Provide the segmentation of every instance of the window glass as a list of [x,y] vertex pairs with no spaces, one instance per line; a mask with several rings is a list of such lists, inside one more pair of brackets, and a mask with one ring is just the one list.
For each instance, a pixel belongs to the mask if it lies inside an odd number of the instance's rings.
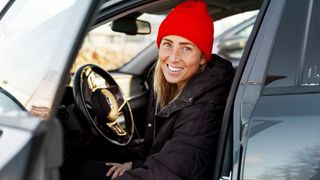
[[[15,1],[3,17],[0,22],[0,87],[8,92],[9,96],[5,99],[6,94],[2,94],[0,98],[1,102],[9,102],[9,99],[14,99],[32,114],[47,119],[52,109],[52,105],[56,94],[60,79],[62,75],[78,32],[87,9],[90,3],[89,1],[61,0],[29,0],[27,1]],[[0,111],[1,115],[9,113],[16,108],[10,107],[10,111],[4,110]],[[0,103],[0,109],[8,109],[7,103]],[[22,111],[17,108],[17,112]],[[25,116],[25,113],[20,114]]]
[[[320,61],[318,61],[320,54],[318,43],[320,39],[319,30],[320,32],[319,19],[319,1],[288,1],[285,7],[274,45],[273,51],[270,58],[270,62],[266,77],[266,88],[290,87],[295,86],[297,87],[302,86],[318,86],[320,82]],[[310,6],[310,3],[314,3],[315,6]],[[309,8],[313,7],[313,9]]]
[[147,35],[128,35],[124,33],[115,32],[111,30],[111,23],[106,24],[99,27],[89,32],[86,37],[81,49],[73,66],[71,72],[73,73],[82,65],[90,63],[95,64],[107,70],[114,70],[120,68],[134,57],[155,40],[157,34],[158,28],[164,16],[160,15],[144,14],[137,19],[143,20],[149,22],[151,26],[151,33]]
[[320,1],[313,1],[314,5],[312,11],[309,25],[310,27],[306,44],[306,50],[304,54],[305,62],[303,68],[302,80],[301,85],[304,86],[319,86],[320,84],[320,63],[319,59],[320,55],[319,47],[320,37]]
[[251,24],[251,25],[238,32],[237,35],[239,35],[245,37],[249,37],[250,34],[252,30],[253,26],[253,24]]
[[0,3],[0,13],[2,11],[5,6],[6,6],[9,1],[10,0],[1,0]]
[[222,19],[214,22],[214,32],[215,38],[214,40],[212,53],[214,53],[222,57],[231,61],[234,68],[237,68],[239,62],[242,55],[248,39],[253,27],[258,10],[250,11],[243,13],[238,14],[228,17]]
[[232,16],[229,16],[225,18],[215,21],[214,22],[214,36],[216,37],[222,34],[226,31],[234,27],[238,26],[244,22],[244,21],[249,19],[254,16],[258,14],[259,10],[255,10],[253,11],[249,11],[242,13],[237,14]]
[[10,93],[0,87],[0,100],[1,98],[0,105],[0,113],[3,114],[12,114],[12,115],[25,110],[23,106],[19,103],[19,101],[14,98]]

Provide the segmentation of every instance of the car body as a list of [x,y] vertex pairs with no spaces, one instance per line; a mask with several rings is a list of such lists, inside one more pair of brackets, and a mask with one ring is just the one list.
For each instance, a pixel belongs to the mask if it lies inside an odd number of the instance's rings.
[[[0,84],[1,88],[0,101],[0,179],[44,179],[57,180],[72,177],[67,170],[92,156],[99,155],[100,150],[118,150],[119,146],[111,146],[89,121],[83,121],[84,117],[76,106],[78,100],[74,93],[76,87],[73,83],[80,73],[69,73],[88,31],[109,22],[126,17],[136,17],[140,13],[165,14],[180,1],[164,0],[153,1],[145,0],[120,1],[116,0],[107,1],[41,0],[18,1],[8,0],[0,8]],[[260,9],[238,66],[226,107],[219,138],[213,179],[246,179],[309,179],[314,180],[320,178],[320,121],[318,108],[320,104],[319,53],[318,49],[320,1],[285,1],[281,0],[247,1],[206,1],[214,20],[247,10]],[[136,126],[136,132],[132,140],[143,138],[144,117],[147,110],[148,93],[150,89],[150,70],[157,57],[156,45],[152,43],[120,68],[109,72],[123,90],[131,107]],[[84,149],[89,144],[96,144],[95,148],[84,156],[79,151]],[[101,78],[97,78],[97,85],[105,85]],[[104,43],[114,42],[107,38]],[[123,117],[119,116],[119,121],[123,121]]]

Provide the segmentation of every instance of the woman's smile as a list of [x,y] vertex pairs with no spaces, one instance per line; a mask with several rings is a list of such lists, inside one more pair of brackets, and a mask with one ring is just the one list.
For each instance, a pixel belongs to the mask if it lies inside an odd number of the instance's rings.
[[172,72],[176,73],[181,71],[185,68],[182,67],[172,66],[168,64],[165,65],[167,65],[167,69],[171,72]]

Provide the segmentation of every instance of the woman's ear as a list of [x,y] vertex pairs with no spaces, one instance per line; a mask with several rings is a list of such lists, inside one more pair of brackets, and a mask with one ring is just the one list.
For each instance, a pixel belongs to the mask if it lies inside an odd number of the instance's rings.
[[204,55],[201,55],[200,66],[201,64],[201,66],[205,64],[207,60],[206,59]]

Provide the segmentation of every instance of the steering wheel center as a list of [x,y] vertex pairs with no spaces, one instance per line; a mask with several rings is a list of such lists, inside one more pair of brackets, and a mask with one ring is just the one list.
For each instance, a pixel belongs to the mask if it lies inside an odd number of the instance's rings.
[[119,115],[118,108],[118,104],[115,98],[111,92],[105,89],[101,90],[101,93],[105,96],[105,100],[107,104],[108,104],[110,109],[109,112],[107,110],[105,115],[106,117],[109,121],[109,122],[113,122],[116,121]]

